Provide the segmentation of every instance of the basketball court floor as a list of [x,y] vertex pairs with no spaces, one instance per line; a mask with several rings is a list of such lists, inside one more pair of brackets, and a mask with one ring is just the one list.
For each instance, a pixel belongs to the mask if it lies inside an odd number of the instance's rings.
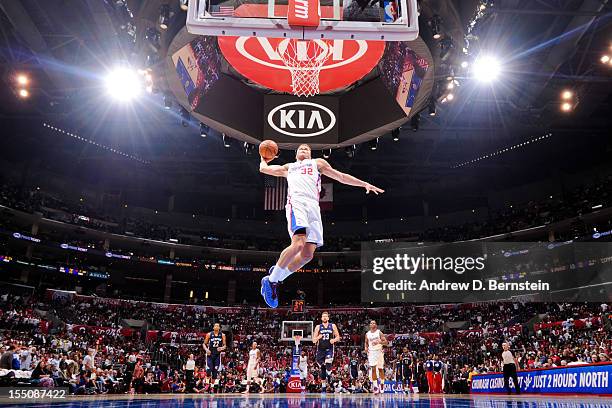
[[374,395],[328,394],[292,394],[236,395],[228,394],[224,395],[117,395],[68,397],[62,400],[51,401],[15,401],[4,398],[0,400],[0,405],[7,407],[42,407],[49,406],[67,408],[85,407],[100,408],[104,407],[119,408],[149,408],[164,407],[223,408],[227,407],[238,408],[246,407],[269,408],[396,408],[404,407],[421,408],[519,408],[526,407],[549,408],[593,408],[612,407],[612,397],[582,396],[535,396],[463,395],[443,396],[427,395],[411,396],[394,394],[373,396]]

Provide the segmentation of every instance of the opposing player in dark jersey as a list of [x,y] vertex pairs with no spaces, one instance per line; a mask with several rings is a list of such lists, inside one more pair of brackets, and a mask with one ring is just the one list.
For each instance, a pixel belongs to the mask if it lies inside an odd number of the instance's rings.
[[334,357],[334,344],[340,341],[340,337],[339,332],[335,324],[329,322],[329,316],[328,312],[323,312],[321,318],[322,323],[315,327],[313,337],[313,342],[317,346],[315,360],[321,369],[322,390],[326,390],[327,379],[331,374],[332,365]]
[[412,388],[412,382],[414,377],[413,370],[413,356],[409,351],[407,347],[404,347],[401,355],[399,356],[397,364],[397,378],[399,383],[400,381],[402,385],[405,392],[409,392]]
[[225,351],[227,346],[226,343],[226,336],[221,332],[219,323],[214,323],[213,330],[206,335],[203,346],[207,356],[207,366],[206,370],[208,375],[212,376],[213,379],[217,379],[217,375],[221,364],[221,352]]
[[357,380],[359,376],[359,360],[358,356],[356,352],[354,352],[349,362],[349,366],[350,378],[353,380]]

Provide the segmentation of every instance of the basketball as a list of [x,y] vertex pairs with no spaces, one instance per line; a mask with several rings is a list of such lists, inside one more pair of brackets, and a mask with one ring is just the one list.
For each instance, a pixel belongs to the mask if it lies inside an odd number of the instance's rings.
[[275,141],[269,140],[264,140],[259,146],[259,153],[262,158],[267,162],[275,158],[278,153],[278,146]]

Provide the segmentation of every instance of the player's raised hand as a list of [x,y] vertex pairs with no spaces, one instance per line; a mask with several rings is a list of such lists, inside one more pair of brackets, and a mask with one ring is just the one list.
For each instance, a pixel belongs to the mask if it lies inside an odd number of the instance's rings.
[[371,183],[366,183],[364,187],[366,190],[366,194],[370,194],[368,193],[373,192],[377,195],[380,193],[384,193],[384,190],[370,184]]

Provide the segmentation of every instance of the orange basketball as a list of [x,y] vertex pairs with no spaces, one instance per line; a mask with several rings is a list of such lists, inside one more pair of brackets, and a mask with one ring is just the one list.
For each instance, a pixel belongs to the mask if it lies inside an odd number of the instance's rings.
[[270,140],[265,140],[259,144],[259,154],[266,162],[274,159],[278,153],[278,145],[274,141]]

